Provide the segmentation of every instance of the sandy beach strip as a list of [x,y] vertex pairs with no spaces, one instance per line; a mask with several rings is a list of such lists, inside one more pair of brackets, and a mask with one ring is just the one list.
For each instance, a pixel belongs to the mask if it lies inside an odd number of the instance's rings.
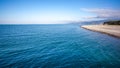
[[94,31],[103,33],[113,36],[120,38],[120,25],[83,25],[85,26],[80,26],[83,28]]

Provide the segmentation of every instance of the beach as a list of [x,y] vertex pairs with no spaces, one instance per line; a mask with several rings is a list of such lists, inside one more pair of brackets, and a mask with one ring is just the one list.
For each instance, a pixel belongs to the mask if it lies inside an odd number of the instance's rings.
[[85,26],[80,26],[83,28],[94,31],[103,33],[116,37],[120,38],[120,26],[118,25],[83,25]]

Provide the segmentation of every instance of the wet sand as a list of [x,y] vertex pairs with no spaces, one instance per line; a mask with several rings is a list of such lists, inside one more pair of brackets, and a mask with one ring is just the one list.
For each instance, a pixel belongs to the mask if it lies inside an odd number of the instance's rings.
[[85,26],[80,26],[83,28],[94,31],[103,33],[116,37],[120,38],[120,25],[83,25]]

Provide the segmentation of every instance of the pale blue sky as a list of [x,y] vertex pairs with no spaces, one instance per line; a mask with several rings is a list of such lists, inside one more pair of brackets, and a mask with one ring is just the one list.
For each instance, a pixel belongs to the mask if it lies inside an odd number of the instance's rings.
[[83,21],[96,20],[110,18],[116,18],[114,17],[120,18],[120,13],[119,6],[120,0],[0,0],[0,23],[3,24],[49,24],[64,23],[68,21]]

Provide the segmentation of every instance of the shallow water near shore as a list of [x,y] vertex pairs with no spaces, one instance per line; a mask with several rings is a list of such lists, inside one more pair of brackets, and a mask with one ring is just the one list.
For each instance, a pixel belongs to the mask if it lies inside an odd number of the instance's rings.
[[101,67],[108,68],[114,68],[112,67],[120,68],[120,39],[118,38],[113,37],[109,36],[108,35],[90,31],[82,28],[81,29],[79,25],[65,24],[61,24],[56,25],[0,25],[0,68],[91,68],[97,68]]

